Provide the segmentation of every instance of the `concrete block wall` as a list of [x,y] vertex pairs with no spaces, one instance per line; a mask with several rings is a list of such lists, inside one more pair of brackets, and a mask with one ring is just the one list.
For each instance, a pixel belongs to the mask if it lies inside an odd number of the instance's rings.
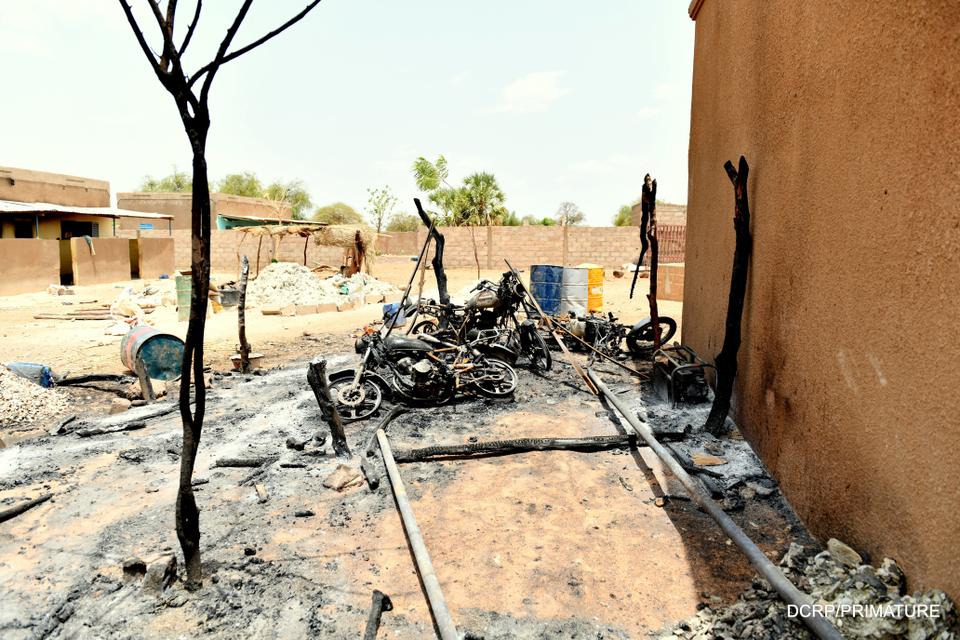
[[675,264],[664,264],[658,265],[657,282],[657,289],[658,299],[668,300],[683,301],[684,285],[684,274],[685,268],[683,263]]
[[[478,254],[482,268],[497,269],[504,267],[504,257],[516,266],[535,264],[574,265],[584,263],[597,263],[607,267],[616,267],[636,260],[640,249],[639,230],[635,227],[564,227],[521,226],[517,227],[480,227],[475,229]],[[441,230],[445,238],[444,262],[450,267],[466,267],[475,265],[473,244],[468,227],[445,227]],[[683,262],[685,226],[659,225],[661,261]],[[426,238],[426,228],[415,233],[389,239],[383,244],[385,254],[415,255]]]

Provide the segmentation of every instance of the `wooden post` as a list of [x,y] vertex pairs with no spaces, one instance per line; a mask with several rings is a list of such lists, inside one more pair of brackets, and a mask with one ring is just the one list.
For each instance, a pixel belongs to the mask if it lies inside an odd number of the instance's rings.
[[146,367],[138,353],[135,359],[134,368],[140,384],[142,398],[149,404],[154,403],[156,398],[149,375],[146,371]]
[[424,224],[428,229],[428,235],[432,236],[435,242],[435,248],[432,263],[438,286],[439,300],[441,304],[446,305],[450,303],[450,298],[447,288],[447,280],[443,265],[444,236],[440,233],[423,208],[419,199],[415,197],[414,201],[418,211],[419,216]]
[[660,341],[661,335],[657,302],[657,284],[659,255],[657,233],[656,210],[656,203],[657,181],[652,180],[649,229],[648,234],[651,261],[649,291],[648,298],[653,335],[653,354],[660,348]]
[[326,360],[321,357],[311,361],[308,366],[307,381],[313,390],[324,420],[330,425],[332,444],[337,457],[350,457],[350,452],[346,438],[343,423],[331,396],[326,375]]
[[303,253],[303,264],[306,268],[307,264],[307,258],[308,246],[310,238],[309,234],[305,237],[305,241]]
[[249,358],[250,346],[246,339],[245,322],[245,311],[246,293],[249,271],[249,263],[248,258],[244,255],[241,260],[241,268],[240,287],[238,311],[238,325],[239,341],[240,369],[242,373],[248,373],[250,369],[250,362]]
[[260,276],[259,275],[260,269],[260,259],[262,243],[263,236],[261,234],[258,241],[257,256],[257,262],[256,277]]
[[737,371],[737,355],[741,340],[741,324],[747,281],[749,260],[751,252],[750,216],[747,189],[747,183],[749,168],[745,157],[741,156],[739,160],[739,168],[735,169],[732,162],[728,161],[723,165],[734,188],[735,200],[734,228],[736,237],[725,328],[725,333],[722,349],[715,359],[717,377],[714,401],[704,428],[714,436],[724,432],[724,425],[730,408],[734,382]]

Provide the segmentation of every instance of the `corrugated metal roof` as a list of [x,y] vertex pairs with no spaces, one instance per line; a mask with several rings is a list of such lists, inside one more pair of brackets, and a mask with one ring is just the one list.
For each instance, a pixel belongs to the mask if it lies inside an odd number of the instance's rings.
[[252,215],[228,214],[217,214],[218,217],[228,220],[262,222],[268,224],[286,224],[305,225],[328,226],[326,222],[288,218],[281,218]]
[[0,200],[0,215],[29,214],[74,214],[98,216],[116,218],[174,219],[172,215],[156,213],[143,212],[121,209],[113,207],[86,207],[70,206],[36,202],[20,202],[5,200]]

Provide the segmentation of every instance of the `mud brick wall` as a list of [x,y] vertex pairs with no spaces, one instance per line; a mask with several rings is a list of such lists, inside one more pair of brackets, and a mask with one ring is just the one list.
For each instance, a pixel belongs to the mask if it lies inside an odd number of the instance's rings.
[[377,251],[379,254],[392,255],[399,255],[418,254],[422,246],[418,242],[418,231],[408,231],[406,232],[394,232],[380,237],[377,242]]
[[136,243],[140,277],[145,279],[156,278],[163,274],[173,275],[175,267],[175,240],[171,237],[163,238],[142,238],[132,241]]
[[125,238],[96,238],[92,240],[93,252],[84,238],[71,238],[70,244],[73,278],[74,285],[85,285],[125,281],[131,279],[130,240]]
[[49,284],[60,284],[60,264],[59,241],[36,239],[0,239],[0,295],[13,295],[23,293],[44,291]]
[[[640,250],[639,231],[637,227],[564,227],[521,226],[517,227],[480,227],[475,229],[478,256],[482,268],[497,269],[504,267],[504,257],[519,268],[535,264],[574,265],[584,263],[596,263],[608,267],[616,267],[636,260]],[[451,267],[466,267],[475,265],[473,241],[468,228],[444,226],[441,230],[445,238],[444,263]],[[662,262],[682,262],[684,258],[685,225],[662,225],[658,228]],[[415,255],[426,238],[426,229],[421,229],[415,233],[395,234],[383,244],[383,254]]]

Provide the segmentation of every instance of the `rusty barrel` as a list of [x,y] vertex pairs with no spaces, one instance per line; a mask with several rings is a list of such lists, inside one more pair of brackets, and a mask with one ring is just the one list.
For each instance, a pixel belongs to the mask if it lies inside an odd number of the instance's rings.
[[143,325],[134,328],[124,336],[121,342],[121,360],[126,367],[132,371],[136,371],[135,364],[137,357],[141,359],[150,378],[160,380],[174,380],[180,376],[184,349],[184,344],[181,339],[173,335],[161,332],[149,326]]

